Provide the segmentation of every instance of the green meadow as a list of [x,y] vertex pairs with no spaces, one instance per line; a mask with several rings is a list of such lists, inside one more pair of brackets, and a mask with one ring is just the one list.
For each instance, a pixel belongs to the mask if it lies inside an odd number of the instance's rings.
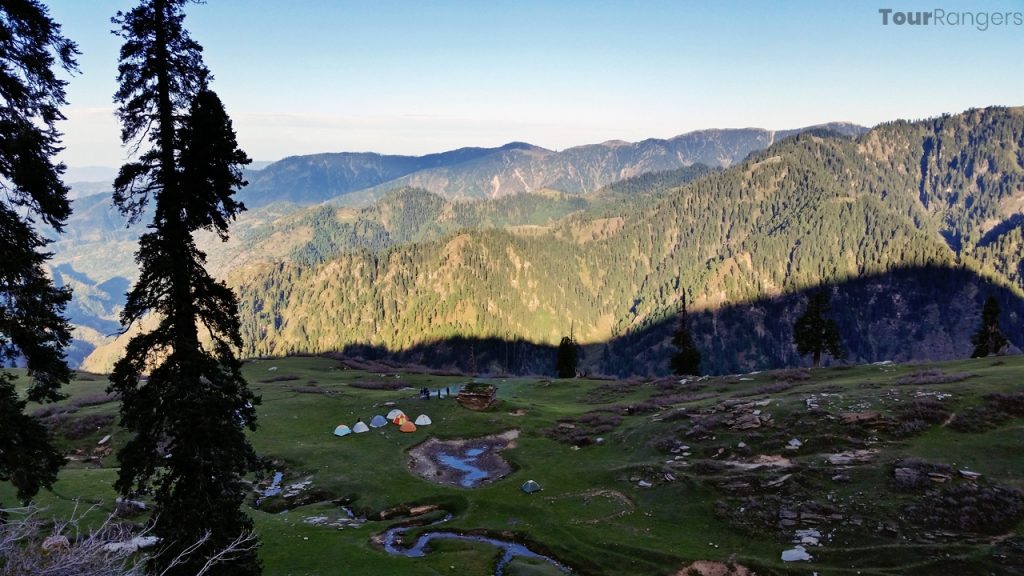
[[[1024,357],[982,359],[920,365],[880,365],[784,371],[685,380],[559,380],[493,377],[480,380],[497,386],[497,402],[485,411],[470,411],[451,399],[419,399],[419,388],[457,387],[474,380],[468,376],[412,373],[380,365],[358,370],[330,357],[294,357],[247,361],[244,375],[262,398],[252,442],[268,464],[267,473],[254,478],[250,512],[262,537],[265,574],[493,575],[500,552],[488,543],[434,540],[421,558],[388,555],[373,538],[396,525],[415,525],[404,540],[432,530],[484,535],[521,543],[583,574],[638,575],[686,573],[689,562],[707,559],[745,566],[761,574],[1015,574],[1024,568],[1024,513],[1018,489],[1024,488]],[[71,459],[52,491],[41,492],[36,502],[55,518],[90,509],[86,521],[97,522],[115,509],[116,451],[127,436],[116,424],[117,401],[104,395],[106,377],[82,373],[67,389],[69,399],[40,408]],[[437,484],[410,471],[408,450],[432,437],[443,440],[480,437],[518,429],[514,445],[500,453],[513,467],[508,477],[471,489]],[[388,412],[393,404],[412,417],[428,413],[434,424],[403,434],[393,425],[338,439],[334,427]],[[782,552],[794,548],[797,530],[817,531],[817,545],[805,545],[810,561],[783,562]],[[516,558],[504,574],[560,574],[556,567],[541,560]],[[285,494],[256,500],[274,472],[282,472]],[[0,503],[15,504],[13,488],[0,483]],[[527,495],[519,487],[530,478],[544,489]],[[442,526],[430,524],[450,514]]]

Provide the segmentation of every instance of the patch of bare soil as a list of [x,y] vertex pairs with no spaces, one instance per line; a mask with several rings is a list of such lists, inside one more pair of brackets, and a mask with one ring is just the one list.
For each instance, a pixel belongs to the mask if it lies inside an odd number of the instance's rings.
[[409,470],[431,482],[450,486],[465,487],[461,483],[466,471],[457,469],[443,463],[440,459],[441,455],[458,456],[474,449],[481,452],[473,458],[472,466],[487,473],[486,477],[476,482],[473,487],[489,484],[509,474],[512,470],[510,464],[499,455],[502,450],[516,447],[515,441],[519,435],[519,430],[510,430],[501,434],[476,438],[448,440],[443,441],[435,438],[431,438],[409,450]]
[[756,576],[756,574],[744,566],[738,564],[732,563],[727,564],[722,562],[701,560],[694,562],[678,571],[676,576]]

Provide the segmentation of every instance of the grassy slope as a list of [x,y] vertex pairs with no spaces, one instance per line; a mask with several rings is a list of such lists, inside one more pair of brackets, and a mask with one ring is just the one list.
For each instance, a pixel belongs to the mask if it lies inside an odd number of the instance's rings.
[[[937,424],[910,439],[895,440],[882,429],[843,424],[833,416],[846,411],[878,410],[888,415],[920,391],[940,391],[954,395],[943,402],[956,412],[981,403],[984,393],[1021,391],[1024,357],[913,366],[873,366],[818,370],[785,391],[749,396],[749,392],[786,378],[780,372],[709,379],[686,391],[698,399],[648,413],[624,416],[603,444],[576,449],[545,437],[542,430],[596,408],[640,403],[658,392],[657,386],[581,380],[547,382],[530,379],[498,380],[500,404],[484,413],[469,412],[448,401],[414,399],[415,391],[377,391],[351,387],[353,381],[395,381],[396,377],[345,368],[326,358],[294,358],[248,362],[245,374],[264,399],[259,411],[260,430],[251,436],[258,452],[275,460],[290,482],[312,477],[314,487],[301,496],[312,502],[299,506],[279,498],[263,506],[279,512],[251,511],[264,540],[263,555],[267,574],[490,574],[497,553],[487,545],[440,541],[424,559],[393,558],[374,548],[369,538],[398,521],[370,521],[360,527],[343,529],[306,525],[303,520],[315,515],[342,516],[334,498],[351,497],[355,511],[374,512],[403,503],[437,503],[456,513],[445,529],[513,533],[586,574],[671,574],[691,560],[735,558],[763,573],[893,574],[938,573],[962,556],[957,573],[1012,573],[993,559],[992,536],[954,537],[931,546],[919,538],[925,531],[898,520],[902,507],[921,495],[896,492],[891,483],[893,461],[911,455],[983,473],[984,481],[1024,488],[1024,421],[1015,418],[987,432],[967,435]],[[515,428],[523,431],[516,447],[503,453],[517,469],[504,480],[473,491],[435,485],[407,472],[406,450],[430,436],[453,438],[480,436]],[[715,508],[736,510],[753,500],[766,501],[779,497],[792,506],[812,501],[836,505],[844,518],[817,525],[833,535],[831,543],[810,550],[821,563],[786,565],[778,559],[789,538],[775,531],[774,517],[766,524],[726,522]],[[56,515],[68,515],[76,497],[99,505],[96,514],[111,509],[114,456],[106,455],[97,462],[69,464],[52,493],[42,493],[38,501]],[[683,436],[692,419],[661,420],[660,415],[683,406],[692,414],[736,395],[747,401],[771,398],[772,425],[753,431],[734,431],[719,423],[704,440]],[[339,440],[330,434],[335,425],[385,412],[384,401],[395,401],[412,416],[428,412],[436,425],[403,435],[393,427]],[[795,469],[739,474],[721,470],[718,459],[746,459],[759,454],[782,454],[797,462]],[[821,455],[864,446],[881,450],[872,462],[847,469],[849,484],[830,480],[838,470]],[[919,385],[896,384],[897,378],[926,369],[974,375],[959,382]],[[62,438],[64,447],[91,450],[102,436],[113,431],[115,449],[125,437],[110,424],[74,440]],[[401,374],[398,379],[414,389],[466,382],[461,377]],[[103,378],[85,375],[70,386],[71,401],[103,392]],[[690,467],[666,464],[675,456],[657,449],[671,439],[691,445]],[[78,409],[69,419],[114,412],[115,402]],[[510,573],[546,574],[550,569],[535,563],[514,561]],[[536,479],[546,490],[528,497],[517,489],[528,478]],[[823,412],[808,412],[805,399],[824,390],[832,395],[818,400]],[[738,479],[753,483],[753,489],[735,491],[722,486]],[[801,450],[787,451],[783,445],[794,436],[805,441]],[[776,488],[762,485],[785,472],[794,475]],[[13,503],[12,488],[0,483],[0,501]],[[1024,529],[1019,523],[1008,541],[1020,543]],[[654,488],[638,488],[636,478],[652,481]],[[596,490],[620,492],[627,500],[600,494]],[[850,525],[853,517],[863,521],[861,529]],[[678,479],[666,482],[666,471]]]

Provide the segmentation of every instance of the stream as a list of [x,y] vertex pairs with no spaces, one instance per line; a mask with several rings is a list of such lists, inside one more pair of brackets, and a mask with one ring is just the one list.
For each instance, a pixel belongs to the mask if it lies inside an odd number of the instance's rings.
[[[429,532],[420,535],[412,547],[406,548],[401,548],[396,544],[397,536],[414,528],[410,526],[392,528],[386,531],[383,537],[384,550],[389,554],[410,557],[423,557],[427,554],[426,547],[432,540],[449,539],[489,544],[503,550],[503,554],[495,566],[494,576],[503,576],[505,568],[516,557],[539,559],[550,564],[565,574],[572,574],[571,569],[551,558],[538,553],[534,552],[524,545],[484,536],[466,535],[453,532]],[[450,514],[443,519],[432,524],[437,525],[452,519]]]

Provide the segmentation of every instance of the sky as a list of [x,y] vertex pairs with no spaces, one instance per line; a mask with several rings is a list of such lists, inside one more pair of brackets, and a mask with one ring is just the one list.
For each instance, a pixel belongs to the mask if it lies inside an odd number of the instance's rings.
[[[602,141],[665,138],[697,129],[743,127],[781,129],[847,120],[868,126],[897,118],[918,119],[987,105],[1024,105],[1024,26],[1011,24],[980,30],[970,25],[886,26],[878,10],[1024,13],[1024,0],[957,2],[949,0],[802,1],[770,2],[655,0],[521,0],[504,2],[429,0],[212,0],[188,7],[185,25],[204,48],[204,57],[215,78],[213,84],[232,117],[241,147],[255,160],[276,160],[290,155],[345,151],[416,155],[468,146],[498,146],[511,141],[524,141],[555,150]],[[62,160],[70,166],[118,166],[126,160],[112,104],[120,39],[111,34],[110,16],[135,4],[127,0],[42,0],[68,37],[80,45],[80,73],[69,78]]]

